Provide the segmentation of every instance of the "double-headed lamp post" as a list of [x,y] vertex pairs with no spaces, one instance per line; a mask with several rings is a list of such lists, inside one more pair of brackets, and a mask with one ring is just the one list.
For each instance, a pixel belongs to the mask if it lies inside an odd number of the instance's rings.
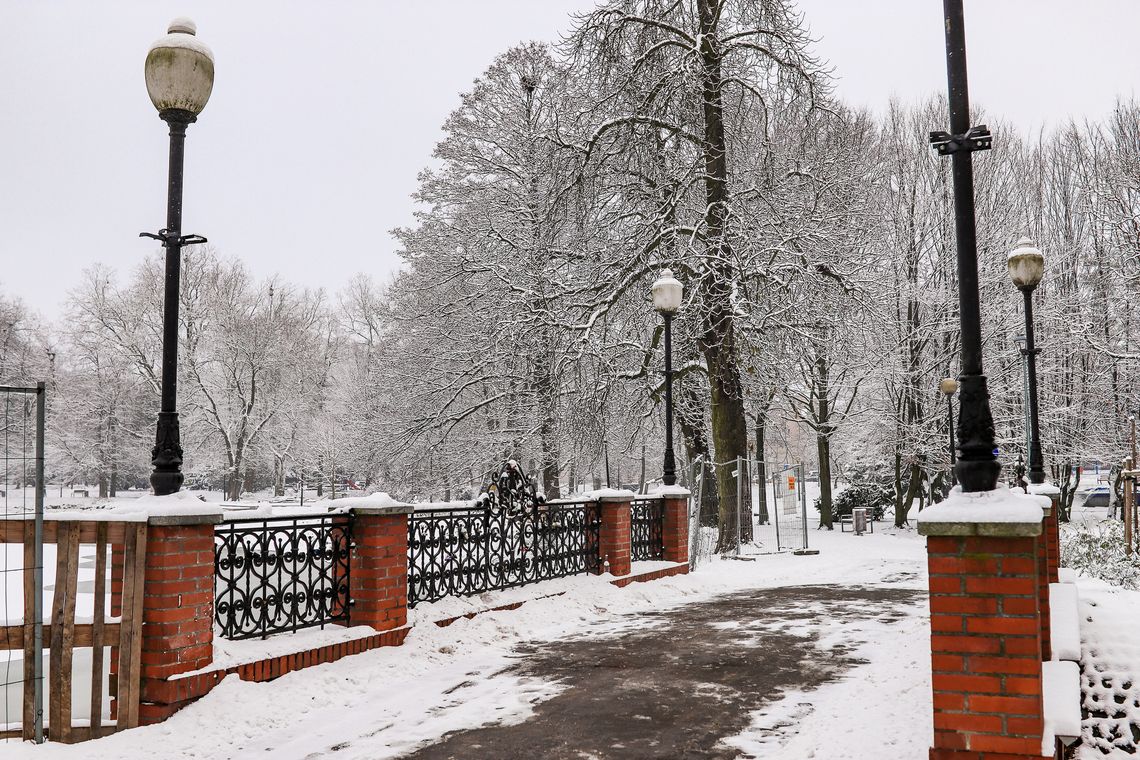
[[176,493],[183,483],[182,462],[177,404],[177,353],[181,246],[206,242],[204,238],[194,235],[183,236],[181,232],[184,146],[186,130],[204,108],[211,94],[214,77],[214,60],[211,50],[196,38],[196,25],[188,18],[177,18],[168,26],[168,34],[151,45],[146,58],[144,70],[148,93],[161,118],[169,126],[169,159],[167,197],[167,225],[157,234],[144,232],[139,235],[160,240],[165,248],[165,279],[161,389],[161,402],[152,457],[153,470],[150,479],[156,495]]
[[676,484],[676,468],[672,437],[673,410],[671,388],[672,380],[671,351],[671,318],[680,308],[683,296],[683,285],[674,277],[670,269],[664,269],[652,286],[653,306],[664,318],[665,396],[666,405],[665,446],[663,472],[663,483],[670,486]]
[[1026,359],[1028,390],[1029,432],[1030,437],[1029,458],[1029,481],[1034,484],[1041,484],[1046,479],[1039,433],[1038,401],[1035,357],[1039,350],[1035,348],[1032,303],[1032,293],[1042,279],[1044,271],[1044,256],[1028,237],[1022,237],[1008,256],[1007,265],[1011,279],[1016,287],[1022,292],[1024,303],[1025,329],[1025,347],[1023,351]]
[[950,463],[951,483],[956,485],[957,479],[954,471],[956,459],[954,432],[954,424],[953,403],[952,398],[958,388],[958,383],[953,377],[946,377],[940,381],[939,388],[940,392],[946,397],[948,410],[949,449]]

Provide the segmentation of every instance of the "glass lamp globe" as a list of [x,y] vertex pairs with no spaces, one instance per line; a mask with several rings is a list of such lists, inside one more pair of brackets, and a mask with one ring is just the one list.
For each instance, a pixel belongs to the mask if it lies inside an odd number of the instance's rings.
[[144,69],[147,91],[157,111],[178,110],[188,112],[195,116],[203,110],[211,95],[214,78],[214,59],[211,49],[196,38],[196,25],[188,18],[181,17],[173,20],[168,27],[168,34],[153,43],[147,54]]
[[1032,290],[1038,285],[1042,278],[1044,269],[1044,256],[1029,237],[1022,237],[1017,243],[1016,247],[1008,254],[1007,265],[1010,276],[1016,287],[1023,290]]
[[941,380],[939,386],[941,393],[947,396],[952,396],[956,391],[958,387],[957,381],[953,378],[948,377]]
[[652,286],[652,293],[654,308],[664,314],[672,314],[678,311],[681,305],[683,296],[683,286],[681,282],[674,278],[671,269],[664,269]]

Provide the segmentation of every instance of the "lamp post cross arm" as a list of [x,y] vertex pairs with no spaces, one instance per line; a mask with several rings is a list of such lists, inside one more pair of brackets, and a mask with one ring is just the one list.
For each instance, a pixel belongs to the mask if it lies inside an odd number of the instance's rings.
[[970,152],[990,149],[992,145],[992,135],[985,124],[971,127],[963,134],[951,134],[945,131],[931,131],[928,139],[939,155],[946,156],[962,151]]
[[165,246],[175,245],[179,247],[190,245],[195,245],[207,243],[209,241],[203,236],[195,234],[185,235],[176,235],[166,229],[162,229],[157,233],[143,232],[139,233],[139,237],[145,237],[160,241]]

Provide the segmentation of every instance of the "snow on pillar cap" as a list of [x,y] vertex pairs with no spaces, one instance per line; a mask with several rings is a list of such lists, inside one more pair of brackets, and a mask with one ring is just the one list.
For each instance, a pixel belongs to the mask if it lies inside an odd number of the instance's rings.
[[1019,491],[1001,488],[980,492],[964,492],[956,485],[947,499],[920,512],[917,519],[919,534],[931,536],[992,536],[1025,537],[1040,535],[1045,508],[1050,506],[1048,497],[1024,494]]
[[194,21],[188,17],[183,16],[175,18],[171,21],[168,27],[168,34],[179,33],[183,33],[191,35],[196,35],[196,25]]

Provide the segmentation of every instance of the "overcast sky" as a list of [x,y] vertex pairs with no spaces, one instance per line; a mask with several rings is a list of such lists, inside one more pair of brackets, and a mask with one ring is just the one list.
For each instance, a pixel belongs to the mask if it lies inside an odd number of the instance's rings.
[[[358,270],[383,278],[398,265],[389,229],[411,223],[417,173],[427,164],[442,121],[494,56],[520,40],[556,40],[569,26],[568,13],[593,7],[593,0],[381,0],[285,2],[178,0],[0,0],[0,292],[17,296],[49,318],[57,316],[82,270],[98,260],[126,273],[154,246],[136,233],[159,230],[165,220],[166,130],[147,98],[141,70],[147,49],[175,15],[190,15],[217,59],[214,94],[188,138],[183,232],[205,235],[222,253],[240,257],[258,277],[277,271],[288,279],[335,292]],[[1076,6],[1064,0],[966,0],[966,19],[972,102],[1028,131],[1069,118],[1098,118],[1109,112],[1117,95],[1133,97],[1140,74],[1134,36],[1140,25],[1138,0],[1089,0]],[[836,68],[838,94],[853,104],[881,109],[892,95],[912,101],[946,89],[940,0],[800,0],[823,56]]]

